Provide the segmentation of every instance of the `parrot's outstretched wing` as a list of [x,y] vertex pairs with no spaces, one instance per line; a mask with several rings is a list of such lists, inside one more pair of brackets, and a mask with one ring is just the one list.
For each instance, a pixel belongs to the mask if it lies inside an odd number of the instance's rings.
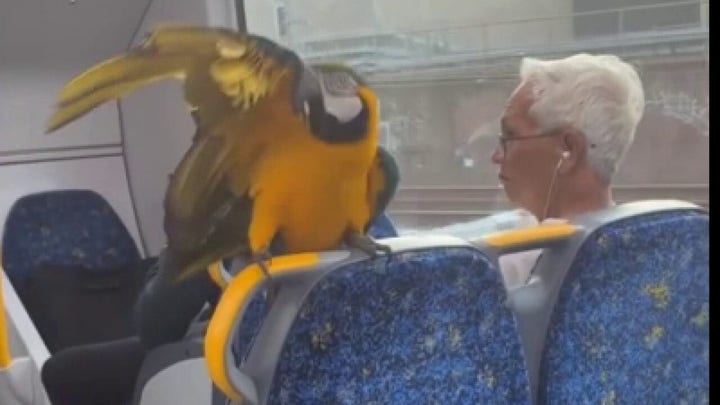
[[260,99],[273,91],[281,79],[286,78],[290,72],[298,80],[302,67],[300,59],[292,52],[264,38],[220,28],[168,26],[155,29],[143,43],[123,55],[110,59],[95,66],[74,78],[62,89],[57,102],[57,109],[49,122],[47,131],[51,132],[82,116],[105,102],[122,97],[144,85],[168,78],[178,79],[184,82],[185,98],[200,125],[214,123],[231,109],[248,109]]
[[[184,96],[197,126],[197,131],[191,146],[172,175],[165,197],[165,229],[168,239],[168,248],[174,250],[191,267],[201,267],[213,260],[243,247],[251,214],[251,204],[245,196],[252,167],[266,142],[267,134],[252,133],[245,124],[262,103],[274,113],[273,106],[280,106],[280,114],[303,114],[306,97],[316,97],[321,93],[317,80],[294,53],[264,38],[217,28],[177,26],[168,26],[154,30],[143,43],[122,55],[101,63],[72,79],[61,91],[55,112],[48,125],[49,133],[84,115],[105,102],[120,98],[145,85],[165,79],[177,79],[183,82]],[[196,269],[185,268],[183,274]]]
[[[48,132],[53,131],[80,117],[105,102],[122,97],[144,85],[164,79],[173,78],[183,81],[185,98],[199,127],[193,143],[173,175],[167,195],[166,207],[170,214],[190,220],[193,213],[209,208],[203,202],[214,193],[228,166],[243,166],[231,152],[234,145],[245,151],[244,156],[256,156],[255,150],[262,146],[262,140],[254,139],[241,131],[224,131],[218,128],[231,117],[238,122],[259,102],[269,97],[278,96],[277,89],[291,80],[296,91],[306,89],[299,83],[305,72],[298,56],[266,39],[219,28],[168,26],[153,31],[145,41],[125,54],[100,63],[71,80],[61,91],[56,110],[49,123]],[[287,94],[296,112],[301,111],[302,94]]]
[[371,215],[370,220],[365,230],[367,232],[369,228],[375,221],[385,210],[397,191],[400,179],[400,175],[398,167],[393,156],[382,147],[378,146],[375,160],[368,176],[368,200]]

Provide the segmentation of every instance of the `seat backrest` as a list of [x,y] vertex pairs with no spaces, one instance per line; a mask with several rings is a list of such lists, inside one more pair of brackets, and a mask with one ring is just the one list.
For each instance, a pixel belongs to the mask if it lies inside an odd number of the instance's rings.
[[[357,252],[340,254],[320,271],[318,267],[306,273],[273,277],[282,288],[262,323],[258,326],[256,313],[263,307],[256,294],[266,285],[260,280],[246,299],[222,297],[208,329],[205,352],[207,358],[227,344],[215,340],[215,317],[228,312],[222,307],[231,301],[242,311],[250,312],[251,326],[243,317],[232,330],[229,372],[224,377],[231,387],[230,397],[250,399],[250,403],[398,403],[530,403],[530,393],[521,344],[513,315],[505,305],[506,296],[499,274],[482,252],[456,237],[395,237],[384,241],[395,251],[390,261],[383,257],[372,260]],[[255,276],[245,269],[225,290],[232,293],[234,283],[245,284]],[[211,370],[218,368],[209,360]],[[274,259],[273,266],[282,264]]]
[[411,404],[425,402],[452,403],[525,403],[528,393],[522,351],[512,315],[503,305],[505,297],[497,274],[482,255],[470,248],[448,248],[399,254],[386,268],[381,260],[363,262],[341,268],[324,278],[307,298],[293,327],[290,331],[278,364],[268,403],[377,403]]
[[34,270],[46,265],[71,266],[80,266],[94,269],[111,268],[119,268],[140,260],[140,254],[136,245],[124,224],[106,200],[94,191],[88,190],[59,190],[27,195],[16,201],[12,207],[6,220],[2,241],[5,270],[16,289],[21,289],[29,274]]
[[616,401],[627,403],[707,403],[709,387],[709,288],[709,261],[708,214],[697,209],[650,203],[647,210],[640,203],[633,206],[617,208],[635,210],[632,215],[609,215],[612,220],[603,221],[590,217],[584,218],[588,231],[579,245],[559,290],[551,315],[540,368],[539,395],[540,403],[610,403]]

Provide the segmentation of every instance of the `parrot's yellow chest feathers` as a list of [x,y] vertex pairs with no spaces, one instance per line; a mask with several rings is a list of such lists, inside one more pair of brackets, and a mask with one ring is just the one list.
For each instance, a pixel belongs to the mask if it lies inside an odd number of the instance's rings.
[[253,251],[265,249],[277,232],[281,237],[288,252],[298,252],[328,249],[329,246],[337,246],[347,231],[361,233],[371,217],[370,208],[368,204],[368,176],[374,160],[378,141],[376,100],[369,95],[365,95],[366,103],[370,105],[370,121],[367,135],[356,142],[335,144],[327,143],[312,136],[305,122],[294,114],[283,114],[280,120],[276,115],[273,126],[264,125],[265,130],[275,132],[264,135],[269,141],[251,177],[250,196],[253,200],[253,220],[249,233],[250,244]]

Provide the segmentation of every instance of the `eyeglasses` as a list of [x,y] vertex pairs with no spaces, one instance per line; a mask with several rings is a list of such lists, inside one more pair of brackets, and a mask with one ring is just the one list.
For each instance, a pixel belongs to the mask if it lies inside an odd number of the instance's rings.
[[554,135],[555,134],[550,134],[544,133],[540,134],[522,137],[508,137],[501,134],[497,136],[499,144],[504,155],[507,153],[507,143],[511,141],[517,141],[547,137]]

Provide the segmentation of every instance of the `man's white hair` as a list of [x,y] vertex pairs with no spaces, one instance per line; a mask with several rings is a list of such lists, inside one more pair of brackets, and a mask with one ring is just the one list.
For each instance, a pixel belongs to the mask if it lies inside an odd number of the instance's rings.
[[520,70],[522,84],[529,83],[532,89],[533,101],[529,113],[544,132],[570,127],[583,133],[589,146],[588,153],[589,163],[601,178],[609,183],[633,140],[638,123],[642,117],[645,105],[643,86],[637,73],[632,66],[613,55],[591,55],[583,53],[556,60],[541,60],[533,58],[523,58]]

